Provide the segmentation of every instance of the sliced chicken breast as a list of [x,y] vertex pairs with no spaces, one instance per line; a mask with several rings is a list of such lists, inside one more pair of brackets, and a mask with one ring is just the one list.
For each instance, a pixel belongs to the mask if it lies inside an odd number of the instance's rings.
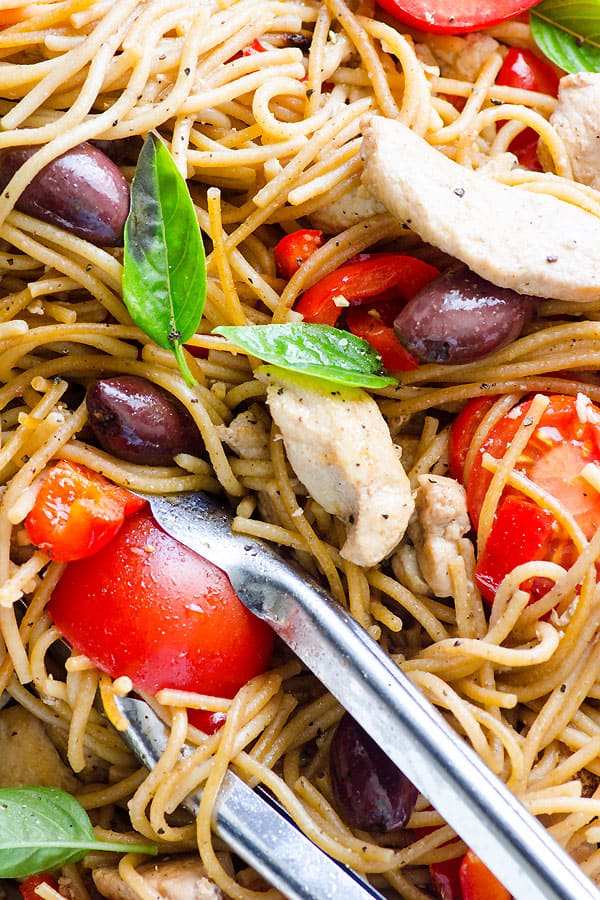
[[501,184],[482,173],[462,167],[399,122],[374,115],[364,122],[362,154],[365,165],[363,181],[371,193],[424,240],[465,263],[475,272],[498,286],[511,288],[521,293],[570,301],[591,301],[600,298],[600,219],[573,205],[552,197]]

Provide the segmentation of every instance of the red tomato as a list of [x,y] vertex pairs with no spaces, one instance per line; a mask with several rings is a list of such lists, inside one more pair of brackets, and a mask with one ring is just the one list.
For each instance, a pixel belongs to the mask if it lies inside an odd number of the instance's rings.
[[493,404],[495,398],[485,397],[475,397],[466,404],[452,424],[450,431],[449,444],[449,472],[451,476],[460,482],[464,482],[464,467],[466,459],[472,440],[479,425]]
[[[551,494],[571,513],[588,539],[593,536],[600,525],[600,496],[580,474],[586,463],[600,463],[600,408],[570,396],[557,394],[549,397],[549,404],[536,428],[532,431],[524,451],[517,461],[515,469]],[[501,458],[527,414],[531,401],[528,400],[515,407],[493,427],[475,457],[467,485],[467,502],[472,521],[477,525],[481,509],[492,475],[482,464],[483,453],[490,453],[492,457]],[[557,522],[553,522],[552,532],[545,549],[543,557],[567,567],[575,561],[577,552],[574,544]],[[541,524],[532,518],[530,524],[525,521],[522,527],[535,532]],[[522,495],[516,489],[508,487],[502,496]],[[536,538],[528,534],[522,540],[535,542]]]
[[[335,325],[343,310],[344,304],[357,305],[368,302],[393,289],[397,299],[408,300],[430,281],[440,273],[436,268],[417,258],[402,254],[383,253],[379,254],[363,254],[321,279],[306,291],[295,304],[296,311],[302,314],[305,321],[320,324]],[[343,298],[342,304],[337,306],[336,299]]]
[[[114,540],[95,556],[68,564],[50,600],[49,611],[55,623],[72,646],[89,657],[99,668],[113,676],[128,675],[136,688],[153,694],[162,688],[189,690],[216,696],[232,697],[249,679],[265,670],[272,652],[273,634],[268,626],[250,613],[237,597],[226,575],[212,564],[184,546],[160,529],[148,511],[143,509],[126,521]],[[207,714],[190,711],[190,720],[206,730]]]
[[266,52],[268,48],[263,45],[258,39],[254,39],[251,43],[247,45],[242,49],[241,54],[243,56],[249,56],[264,52]]
[[8,8],[6,9],[0,10],[0,29],[6,28],[12,25],[18,24],[28,17],[27,14],[23,8]]
[[519,48],[510,48],[506,55],[502,66],[496,80],[497,84],[525,90],[538,92],[556,96],[559,85],[559,78],[556,72],[550,64],[530,50]]
[[438,896],[443,900],[462,900],[461,886],[459,872],[461,864],[461,857],[457,857],[445,861],[434,863],[429,866],[430,874],[433,888]]
[[[441,900],[462,900],[459,876],[459,870],[462,858],[458,856],[444,861],[434,863],[429,865],[429,871],[433,888]],[[415,828],[416,835],[419,839],[435,831],[436,827]],[[448,841],[443,846],[454,843],[459,839],[455,838]]]
[[461,863],[459,873],[463,900],[510,900],[511,895],[501,884],[485,865],[472,851],[468,850]]
[[[552,66],[530,50],[518,48],[510,48],[507,53],[502,66],[496,80],[496,84],[558,96],[559,78]],[[538,134],[533,128],[526,128],[513,140],[509,146],[510,151],[516,155],[521,165],[527,168],[539,171],[541,167],[537,155]]]
[[[499,504],[491,531],[482,553],[478,559],[476,569],[476,581],[484,599],[492,603],[498,588],[504,577],[517,566],[527,562],[548,558],[550,544],[554,528],[554,516],[547,510],[541,509],[528,499],[515,494],[506,496]],[[531,592],[532,600],[537,599],[549,590],[552,584],[548,579],[535,578],[525,583],[523,587]]]
[[227,61],[230,62],[241,58],[255,55],[267,51],[268,48],[263,45],[258,39],[254,39]]
[[346,317],[346,325],[351,333],[366,340],[380,355],[383,365],[388,371],[408,371],[418,368],[419,360],[407,351],[396,335],[393,329],[383,321],[377,311],[366,305],[349,308]]
[[32,543],[49,554],[54,560],[66,562],[83,558],[95,553],[103,547],[115,536],[126,517],[142,507],[145,501],[84,466],[61,459],[48,473],[37,496],[35,503],[25,522],[26,531]]
[[51,875],[44,873],[27,877],[19,886],[19,891],[25,900],[40,900],[40,896],[35,889],[42,884],[46,884],[58,892],[59,888],[57,880]]
[[290,279],[300,267],[317,249],[323,245],[323,232],[315,229],[300,229],[283,237],[276,245],[274,249],[274,254],[277,270],[280,277]]
[[464,0],[457,2],[450,0],[378,0],[379,4],[389,13],[405,25],[429,33],[464,33],[492,26],[520,14],[535,5],[540,0]]

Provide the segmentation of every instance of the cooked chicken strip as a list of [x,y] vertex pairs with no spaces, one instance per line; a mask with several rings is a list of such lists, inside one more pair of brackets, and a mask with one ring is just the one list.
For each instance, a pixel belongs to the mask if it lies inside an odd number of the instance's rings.
[[4,787],[14,787],[32,784],[59,788],[68,791],[75,791],[79,785],[78,780],[62,760],[57,749],[48,734],[45,725],[27,710],[18,706],[10,706],[0,711],[0,784]]
[[373,195],[426,241],[464,262],[475,272],[493,283],[522,293],[563,300],[586,301],[600,298],[600,219],[570,204],[552,197],[500,184],[484,174],[460,166],[399,122],[375,116],[365,121],[362,154],[365,165],[363,181]]
[[216,430],[220,439],[226,443],[230,448],[242,458],[255,459],[268,459],[269,453],[268,414],[257,404],[252,404],[249,409],[238,414],[231,422],[229,426],[219,425]]
[[320,209],[311,214],[309,218],[313,227],[321,229],[327,233],[336,234],[366,219],[386,211],[384,205],[376,200],[364,186],[360,185],[347,191],[338,198],[328,203]]
[[362,390],[333,386],[324,382],[321,388],[317,380],[287,373],[285,380],[267,369],[256,375],[267,382],[267,401],[272,415],[281,432],[291,466],[312,497],[328,512],[347,522],[346,540],[340,552],[344,558],[361,566],[373,566],[391,553],[404,535],[414,504],[408,478],[399,459],[399,449],[392,441],[389,430],[375,401]]
[[429,473],[419,477],[419,487],[417,492],[415,514],[411,520],[408,531],[415,547],[420,572],[436,597],[452,597],[453,590],[449,564],[460,555],[459,542],[468,532],[471,526],[467,510],[465,488],[452,478]]
[[[206,871],[199,859],[188,857],[172,857],[174,858],[142,865],[139,869],[147,888],[159,900],[222,900],[223,895],[220,889],[206,877]],[[92,870],[94,884],[101,895],[109,900],[136,900],[138,895],[121,879],[117,866],[103,866]]]
[[600,73],[580,72],[561,77],[559,88],[558,102],[549,120],[563,140],[576,180],[597,189],[600,188],[600,131],[598,117],[600,106]]

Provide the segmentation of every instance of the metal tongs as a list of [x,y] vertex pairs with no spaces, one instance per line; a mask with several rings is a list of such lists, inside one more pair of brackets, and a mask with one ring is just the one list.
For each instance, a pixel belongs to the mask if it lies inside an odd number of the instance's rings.
[[[164,496],[145,495],[156,520],[166,532],[225,571],[242,602],[269,625],[359,723],[518,900],[598,900],[600,894],[578,866],[467,745],[360,626],[319,585],[262,541],[231,532],[232,515],[205,493],[192,493]],[[251,789],[231,772],[221,788],[213,823],[220,836],[243,858],[291,900],[360,900],[381,895],[352,872],[330,859],[287,821],[265,791]],[[138,756],[150,767],[157,761],[166,740],[164,726],[143,701],[125,698],[118,703],[131,725],[127,737]]]

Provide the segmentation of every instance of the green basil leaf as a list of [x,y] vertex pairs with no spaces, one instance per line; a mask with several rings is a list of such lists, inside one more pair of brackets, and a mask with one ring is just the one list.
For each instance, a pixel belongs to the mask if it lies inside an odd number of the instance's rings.
[[131,188],[131,206],[125,229],[123,288],[124,302],[134,322],[160,346],[174,352],[183,375],[189,384],[195,383],[183,355],[182,344],[194,334],[201,318],[206,295],[206,262],[200,229],[186,182],[179,172],[169,152],[156,135],[150,134],[144,142]]
[[254,356],[285,369],[310,375],[340,384],[359,387],[378,388],[397,383],[396,379],[382,374],[381,359],[366,341],[348,332],[330,326],[300,323],[242,326],[219,326],[212,332],[226,337],[234,344]]
[[584,2],[572,2],[568,0],[544,0],[530,10],[531,33],[539,49],[553,62],[568,73],[583,71],[600,72],[600,4],[595,0],[584,0]]
[[25,877],[78,861],[90,850],[100,850],[154,854],[158,851],[154,845],[97,841],[88,814],[73,796],[59,789],[39,787],[0,788],[0,877],[5,878]]

